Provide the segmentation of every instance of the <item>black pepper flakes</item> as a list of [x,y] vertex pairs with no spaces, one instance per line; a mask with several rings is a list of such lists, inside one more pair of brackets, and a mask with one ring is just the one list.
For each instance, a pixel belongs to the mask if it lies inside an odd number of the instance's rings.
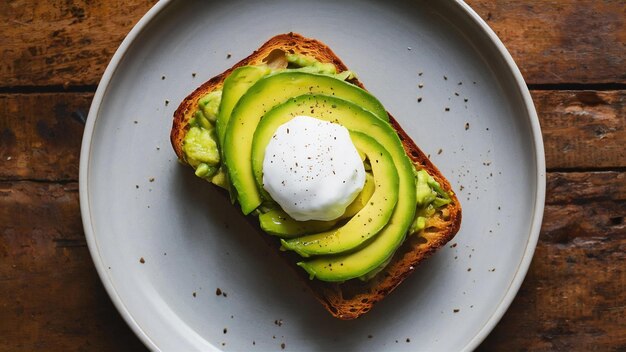
[[216,291],[216,295],[218,296],[222,295],[222,290],[219,288],[217,288]]
[[422,101],[422,97],[418,97],[417,100],[418,103]]
[[227,334],[227,328],[223,328],[223,334]]
[[449,107],[445,107],[445,111],[447,112],[451,110],[450,109]]
[[469,130],[470,124],[469,126],[469,122],[466,122],[465,125],[465,130]]
[[406,343],[410,343],[411,342],[410,338],[406,338]]
[[233,56],[232,55],[229,51],[229,53],[227,53],[226,58],[229,59]]
[[457,313],[461,310],[459,309],[453,309],[454,314],[455,313]]
[[284,350],[286,346],[286,344],[285,343],[281,343],[280,347],[282,347],[280,348]]
[[192,295],[194,298],[197,296],[196,292],[193,292]]
[[142,265],[143,264],[145,263],[145,259],[142,257],[140,257],[139,261]]

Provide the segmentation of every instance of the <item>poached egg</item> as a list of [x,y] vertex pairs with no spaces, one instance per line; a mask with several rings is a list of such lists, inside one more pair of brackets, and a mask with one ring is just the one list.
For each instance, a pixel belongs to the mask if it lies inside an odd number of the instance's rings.
[[362,190],[365,182],[365,170],[360,156],[350,137],[348,130],[343,126],[308,116],[300,115],[279,126],[267,145],[263,162],[263,187],[285,212],[297,221],[316,220],[328,221],[339,218]]

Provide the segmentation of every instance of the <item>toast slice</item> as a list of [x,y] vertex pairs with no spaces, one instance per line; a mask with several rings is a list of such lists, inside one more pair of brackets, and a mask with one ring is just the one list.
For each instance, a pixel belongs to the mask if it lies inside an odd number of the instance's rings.
[[[340,319],[354,319],[367,312],[410,275],[418,264],[452,239],[459,230],[461,222],[461,206],[449,183],[437,168],[402,129],[396,120],[389,114],[390,124],[397,132],[407,154],[417,168],[426,170],[450,196],[451,202],[438,209],[436,213],[427,220],[426,228],[406,238],[385,268],[369,281],[354,279],[339,283],[310,280],[307,273],[295,265],[300,257],[292,252],[279,251],[280,241],[260,230],[256,217],[247,216],[248,220],[259,229],[262,238],[271,246],[275,248],[278,255],[282,256],[301,278],[315,296],[332,315]],[[229,69],[204,83],[181,102],[174,114],[171,135],[171,143],[180,161],[186,164],[186,156],[182,149],[183,138],[189,129],[189,123],[198,105],[200,98],[217,89],[221,89],[225,79],[234,69],[247,65],[267,65],[271,67],[283,68],[287,65],[285,53],[297,54],[311,57],[322,63],[333,63],[338,73],[348,70],[347,66],[336,56],[330,48],[318,40],[307,38],[295,33],[287,33],[274,36],[250,55],[235,64]],[[355,77],[347,81],[363,88],[363,84]]]

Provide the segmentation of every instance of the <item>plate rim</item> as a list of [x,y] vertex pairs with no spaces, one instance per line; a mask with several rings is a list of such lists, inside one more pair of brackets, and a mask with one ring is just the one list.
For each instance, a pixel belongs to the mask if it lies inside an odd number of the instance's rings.
[[461,0],[454,0],[460,7],[489,38],[505,61],[515,80],[517,87],[527,111],[532,135],[532,139],[535,149],[535,163],[537,168],[535,200],[530,231],[525,250],[521,260],[505,294],[497,305],[496,309],[476,335],[468,343],[463,351],[473,351],[489,335],[507,311],[517,294],[528,272],[538,241],[544,213],[546,186],[546,175],[545,154],[542,135],[538,116],[531,96],[522,74],[511,55],[497,35],[489,25],[467,4]]
[[79,198],[82,222],[89,251],[101,281],[112,302],[126,323],[145,346],[154,351],[161,351],[156,344],[140,326],[124,303],[106,269],[101,256],[92,221],[91,208],[89,192],[89,175],[93,134],[95,129],[95,124],[100,111],[103,99],[107,92],[112,79],[120,63],[136,39],[157,15],[163,11],[172,1],[168,0],[160,0],[145,13],[133,27],[123,40],[115,52],[107,66],[100,80],[90,107],[83,134],[79,163]]
[[[123,301],[106,269],[101,256],[92,221],[89,190],[89,179],[92,144],[96,121],[104,98],[117,68],[136,39],[157,16],[175,0],[160,0],[142,16],[129,32],[115,52],[101,78],[90,107],[82,139],[79,164],[79,198],[82,222],[89,251],[101,281],[112,302],[126,323],[145,346],[152,350],[161,350],[138,323]],[[481,17],[467,4],[461,0],[448,0],[455,4],[488,38],[504,60],[508,69],[513,76],[515,84],[526,110],[532,135],[532,142],[535,150],[534,161],[537,168],[535,199],[530,230],[523,256],[509,285],[495,310],[487,319],[483,326],[462,350],[471,352],[489,335],[508,309],[516,296],[528,272],[537,244],[543,218],[546,188],[546,177],[545,154],[539,119],[529,90],[517,65],[508,51],[497,35]]]

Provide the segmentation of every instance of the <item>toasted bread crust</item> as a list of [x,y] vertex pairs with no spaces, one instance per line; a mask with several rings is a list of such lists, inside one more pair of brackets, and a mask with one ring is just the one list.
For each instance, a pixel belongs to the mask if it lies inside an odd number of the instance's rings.
[[[372,279],[366,282],[352,280],[342,283],[330,283],[317,280],[309,280],[307,274],[300,268],[295,265],[299,257],[291,252],[278,251],[279,241],[260,230],[257,219],[248,215],[248,220],[254,225],[267,243],[276,249],[277,253],[287,261],[328,311],[335,317],[346,320],[356,318],[370,310],[376,302],[381,300],[410,275],[418,264],[452,239],[460,227],[462,214],[460,204],[449,183],[437,168],[409,137],[390,114],[390,123],[398,134],[408,155],[416,165],[424,169],[438,181],[443,189],[450,193],[452,200],[424,231],[410,236],[396,252],[388,265]],[[288,33],[274,36],[249,56],[238,62],[229,69],[201,85],[183,101],[175,112],[171,135],[172,146],[180,160],[186,162],[182,148],[182,141],[188,129],[189,120],[194,112],[200,98],[215,89],[220,89],[226,77],[236,68],[245,65],[259,65],[265,63],[275,50],[309,56],[326,63],[333,63],[339,72],[347,70],[346,65],[324,44],[314,39],[307,38],[295,33]],[[350,82],[364,88],[359,80],[355,79]]]

